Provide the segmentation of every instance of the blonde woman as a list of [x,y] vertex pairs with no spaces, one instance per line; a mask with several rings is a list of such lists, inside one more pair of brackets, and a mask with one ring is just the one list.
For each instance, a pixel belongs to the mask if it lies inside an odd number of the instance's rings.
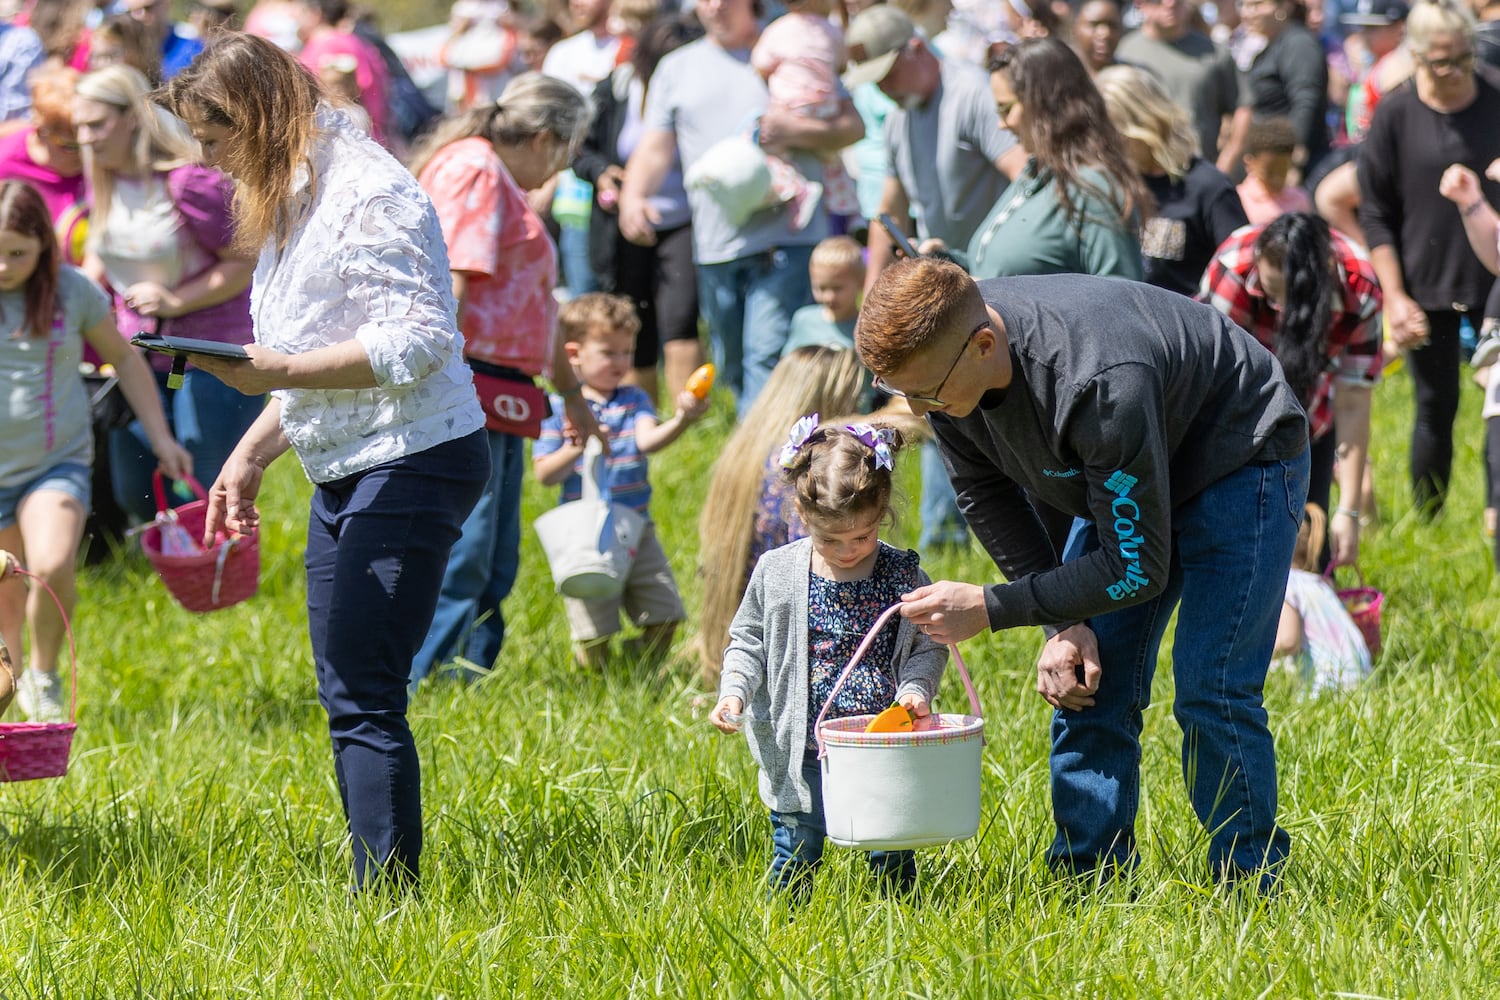
[[[716,684],[732,621],[755,563],[764,552],[806,535],[795,515],[790,492],[782,480],[776,459],[791,427],[799,418],[816,411],[836,423],[840,414],[856,414],[865,382],[864,370],[853,350],[809,345],[789,352],[774,368],[765,389],[725,445],[714,467],[700,517],[700,553],[702,604],[695,646],[705,681]],[[880,414],[883,422],[897,427],[906,435],[925,435],[925,424],[902,405]]]
[[416,882],[422,843],[419,761],[407,717],[407,679],[412,659],[429,628],[448,553],[490,476],[483,417],[462,349],[442,232],[431,202],[413,176],[341,111],[325,103],[315,78],[290,55],[264,39],[239,34],[224,36],[172,81],[167,98],[201,143],[205,157],[238,181],[236,208],[241,245],[260,251],[255,272],[255,338],[246,361],[202,360],[218,376],[247,395],[272,391],[271,401],[233,451],[210,491],[207,529],[257,530],[257,502],[265,467],[293,448],[314,485],[305,550],[309,628],[320,702],[327,712],[338,785],[352,840],[355,887]]
[[[254,263],[235,247],[231,182],[219,172],[196,164],[198,146],[181,121],[149,101],[150,85],[138,70],[120,63],[82,76],[76,85],[72,114],[92,201],[83,271],[111,290],[117,326],[126,338],[143,331],[237,344],[250,342],[249,286]],[[233,446],[259,413],[263,399],[243,396],[204,371],[190,367],[181,388],[168,388],[169,361],[155,354],[150,360],[172,431],[193,456],[195,473],[206,483],[215,478]],[[115,498],[120,508],[137,521],[149,521],[155,514],[151,475],[157,463],[144,428],[136,421],[110,434],[109,460]]]
[[1125,139],[1126,154],[1156,201],[1155,215],[1144,224],[1141,239],[1145,281],[1189,297],[1197,293],[1203,274],[1219,245],[1248,220],[1234,185],[1211,161],[1199,156],[1197,135],[1189,111],[1175,103],[1155,77],[1135,66],[1117,65],[1102,69],[1095,78],[1110,119]]

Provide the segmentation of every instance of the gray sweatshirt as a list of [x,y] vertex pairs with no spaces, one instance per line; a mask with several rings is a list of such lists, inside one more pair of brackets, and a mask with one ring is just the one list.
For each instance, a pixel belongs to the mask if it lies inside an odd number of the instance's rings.
[[[804,538],[765,553],[758,562],[730,629],[730,644],[724,655],[719,697],[738,696],[746,707],[744,726],[751,753],[760,768],[759,795],[767,807],[778,812],[809,812],[813,807],[810,790],[801,774],[810,715],[808,645],[808,580],[812,549],[811,539]],[[947,661],[947,650],[917,630],[908,619],[900,618],[892,666],[897,682],[897,699],[912,692],[931,702]],[[914,589],[931,581],[918,567],[909,586]]]
[[[986,603],[992,629],[1031,624],[1056,627],[1144,601],[1160,593],[1167,580],[1175,511],[1208,486],[1250,463],[1289,459],[1307,449],[1306,419],[1273,354],[1212,308],[1148,284],[1078,274],[994,279],[977,283],[985,300],[1002,316],[1010,346],[1013,382],[963,418],[929,415],[966,519],[1010,583],[987,588]],[[1098,528],[1100,549],[1061,567],[1023,490],[1066,513],[1091,520]],[[1224,511],[1225,517],[1254,516],[1254,512]]]

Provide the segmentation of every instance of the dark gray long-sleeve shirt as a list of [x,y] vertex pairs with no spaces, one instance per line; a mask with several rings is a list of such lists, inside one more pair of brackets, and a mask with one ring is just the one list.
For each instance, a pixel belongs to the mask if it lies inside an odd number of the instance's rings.
[[[1002,318],[1010,345],[1012,380],[999,404],[958,419],[936,412],[929,416],[966,518],[1009,583],[987,588],[986,600],[991,628],[1070,623],[1146,600],[1162,591],[1169,567],[1174,512],[1203,489],[1249,463],[1293,458],[1307,447],[1307,422],[1273,355],[1214,309],[1147,284],[1084,275],[1055,275],[979,281],[980,293]],[[1099,530],[1100,549],[1061,567],[1023,490],[1066,513],[1092,520]]]

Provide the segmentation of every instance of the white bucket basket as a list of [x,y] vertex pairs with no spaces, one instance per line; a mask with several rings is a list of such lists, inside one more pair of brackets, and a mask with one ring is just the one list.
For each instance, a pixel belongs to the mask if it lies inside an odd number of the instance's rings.
[[621,594],[647,522],[637,511],[611,501],[601,445],[591,437],[585,447],[581,498],[561,505],[538,516],[533,523],[551,568],[557,591],[565,596],[594,601]]
[[896,604],[882,613],[840,676],[815,725],[821,763],[823,801],[827,835],[838,846],[868,850],[912,849],[968,839],[977,833],[980,821],[980,780],[984,722],[978,698],[958,648],[949,647],[968,694],[972,714],[937,715],[937,726],[920,731],[869,733],[863,731],[873,716],[865,715],[829,720],[823,718],[837,693],[889,617],[900,608]]

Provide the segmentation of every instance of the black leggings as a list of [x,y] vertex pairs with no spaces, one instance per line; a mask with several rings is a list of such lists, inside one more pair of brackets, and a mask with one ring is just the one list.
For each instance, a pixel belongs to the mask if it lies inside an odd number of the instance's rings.
[[1413,379],[1415,401],[1415,418],[1411,437],[1410,470],[1414,503],[1433,514],[1442,508],[1451,474],[1454,453],[1453,428],[1458,408],[1460,359],[1459,329],[1462,314],[1453,310],[1428,311],[1430,335],[1427,345],[1407,352],[1407,363]]

